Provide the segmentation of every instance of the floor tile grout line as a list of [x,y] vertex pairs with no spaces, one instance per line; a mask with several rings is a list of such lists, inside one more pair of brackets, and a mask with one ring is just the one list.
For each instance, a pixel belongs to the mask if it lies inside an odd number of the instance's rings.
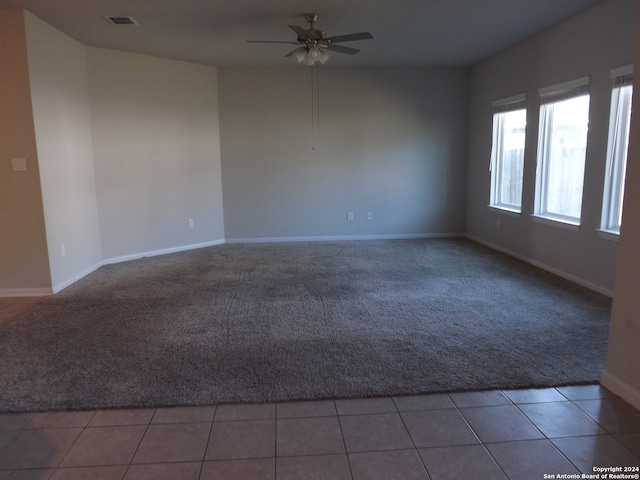
[[[596,419],[583,410],[577,405],[573,402],[569,401],[570,404],[579,410],[580,413],[583,414],[586,419],[590,420],[598,427],[602,429],[605,433],[597,433],[576,435],[572,435],[557,437],[551,437],[547,435],[537,426],[533,420],[528,417],[526,413],[519,408],[519,409],[543,434],[550,441],[556,438],[566,438],[585,437],[589,436],[610,435],[614,435],[614,433],[610,431]],[[551,403],[566,403],[564,402],[548,402]]]
[[[427,476],[427,479],[431,480],[431,475],[427,466],[425,462],[420,454],[419,450],[402,414],[398,409],[395,401],[392,397],[392,400],[398,411],[398,415],[404,427],[405,431],[406,431],[413,446],[413,450],[414,450]],[[447,393],[447,397],[449,400],[453,405],[453,401]]]
[[15,415],[19,416],[24,415],[29,415],[31,416],[28,421],[25,422],[20,428],[16,429],[5,429],[8,430],[15,430],[15,434],[10,438],[2,448],[0,448],[0,455],[7,448],[20,432],[22,432],[31,421],[33,418],[35,414],[31,413],[21,414],[23,413],[11,413],[11,415]]
[[341,415],[339,414],[337,406],[334,401],[335,410],[336,410],[338,424],[340,431],[341,438],[345,456],[347,460],[347,463],[351,480],[354,480],[353,468],[350,456],[348,452],[341,419]]
[[123,479],[125,479],[133,463],[133,461],[138,452],[143,441],[149,430],[149,428],[153,419],[157,413],[158,409],[155,408],[153,414],[145,426],[145,429],[138,443],[131,456],[127,465],[126,466],[125,471],[123,475]]
[[[520,408],[519,404],[513,404],[523,416],[542,434],[544,438],[539,440],[545,440],[564,458],[565,458],[568,463],[574,467],[577,471],[582,473],[580,469],[567,455],[565,455],[553,441],[550,437],[545,434],[542,430],[533,420],[528,417],[524,411]],[[559,393],[569,401],[569,403],[573,403],[570,399],[563,394],[554,387],[554,390]],[[542,402],[545,403],[555,403],[553,402]],[[570,438],[575,438],[574,436]],[[525,439],[521,441],[526,441]]]
[[[408,450],[406,449],[399,449],[395,449],[381,450],[372,450],[352,452],[347,452],[346,450],[343,452],[336,452],[314,453],[293,454],[289,455],[280,455],[276,458],[293,458],[316,457],[328,457],[338,455],[344,455],[364,453],[373,453],[379,451],[391,451]],[[272,458],[270,457],[246,457],[251,459],[268,458]]]
[[[613,432],[604,425],[602,424],[600,420],[594,417],[573,401],[570,400],[571,403],[585,415],[585,416],[593,421],[609,435],[614,435],[621,432]],[[576,400],[579,401],[598,401],[602,402],[606,398],[610,397],[602,397],[597,399],[588,399]]]
[[[511,480],[507,473],[500,464],[497,460],[491,453],[485,443],[481,443],[481,445],[483,449],[489,457],[493,463],[499,470],[504,476],[507,480]],[[505,442],[508,443],[513,443],[511,442]]]
[[546,439],[550,441],[550,439],[534,421],[521,409],[519,405],[515,404],[514,406],[527,421]]
[[[573,466],[578,472],[583,473],[581,469],[554,443],[552,439],[548,438],[546,438],[547,440],[559,454],[566,459],[569,464]],[[574,438],[576,437],[572,437],[570,438]]]
[[[571,461],[568,456],[563,453],[553,441],[554,439],[547,437],[545,434],[544,438],[532,439],[524,439],[507,441],[495,442],[488,442],[487,444],[483,444],[488,451],[487,445],[496,445],[518,443],[530,442],[535,441],[545,441],[553,447],[569,464],[575,468],[578,472],[583,473],[574,462]],[[561,438],[580,438],[573,435],[573,437],[560,437],[554,438],[556,439]],[[497,464],[497,460],[489,453]],[[587,435],[583,437],[594,436],[592,435]]]
[[[560,449],[555,443],[554,440],[567,439],[579,438],[598,437],[605,436],[601,434],[595,434],[593,435],[582,435],[576,436],[560,437],[548,438],[549,442],[552,443],[555,448],[573,465],[574,465],[577,470],[582,473],[592,473],[590,472],[582,472],[579,467],[572,462]],[[625,450],[633,456],[640,457],[640,456],[636,454],[617,438],[616,438],[615,434],[609,433],[607,432],[607,436],[611,437],[611,439],[617,443],[618,447]]]
[[272,478],[277,479],[278,465],[278,425],[279,421],[278,416],[278,403],[276,403],[274,409],[274,447],[273,474]]
[[[93,418],[94,418],[98,410],[94,410],[93,413],[84,426],[76,438],[66,452],[61,458],[57,465],[54,467],[54,472],[60,467],[64,460],[69,454],[80,438]],[[72,427],[66,427],[69,428],[74,428]],[[31,419],[35,418],[35,416]]]
[[[124,467],[128,465],[128,463],[98,463],[100,462],[89,465],[73,465],[57,467],[60,469],[89,468],[96,467]],[[158,461],[144,462],[133,464],[134,466],[157,465],[167,465],[187,463],[204,463],[200,460],[175,460],[171,461]],[[208,463],[229,460],[246,460],[244,459],[253,460],[263,458],[272,458],[270,457],[245,457],[247,458],[231,459],[225,459],[207,460],[203,462]],[[50,467],[26,467],[21,469],[46,468],[52,468]],[[0,470],[13,470],[11,469],[0,469]]]
[[200,467],[198,475],[198,479],[201,478],[204,467],[204,462],[206,461],[206,457],[210,442],[211,442],[213,433],[213,429],[215,417],[217,410],[217,405],[214,409],[211,419],[208,436],[207,435],[207,440],[205,443],[204,449],[202,457],[202,461],[200,463]]
[[[611,431],[596,418],[589,413],[576,403],[578,401],[601,401],[612,398],[620,398],[618,397],[601,396],[597,398],[583,399],[577,399],[573,400],[569,398],[563,394],[555,388],[553,389],[557,391],[566,398],[566,402],[564,401],[552,402],[540,402],[543,403],[569,403],[576,408],[588,419],[592,421],[606,433],[602,434],[595,434],[581,435],[569,436],[571,437],[592,436],[608,434],[609,435],[614,435],[617,433]],[[553,438],[570,438],[568,437],[547,437],[545,434],[545,437],[550,439]],[[525,416],[526,416],[526,412],[522,412]]]
[[14,433],[6,440],[6,444],[2,447],[0,449],[0,455],[3,453],[4,449],[8,447],[11,443],[22,430],[23,429],[14,429]]
[[[462,413],[456,404],[456,409],[460,415],[471,431],[472,431],[482,447],[507,480],[512,480],[494,456],[489,450],[486,443],[482,440],[474,428],[470,424],[466,418]],[[511,402],[511,399],[509,398],[500,390],[507,399]],[[509,441],[504,443],[510,443]],[[454,404],[453,399],[451,400]]]
[[[362,450],[346,452],[347,455],[370,454],[385,452],[415,451],[416,453],[420,450],[431,448],[441,448],[439,447],[427,447],[417,448],[414,446],[410,447],[402,448],[393,447],[395,448],[374,449]],[[288,458],[310,456],[324,456],[337,455],[333,453],[328,453],[326,454],[300,455],[280,457],[281,458]],[[459,445],[462,446],[472,446],[470,445]]]

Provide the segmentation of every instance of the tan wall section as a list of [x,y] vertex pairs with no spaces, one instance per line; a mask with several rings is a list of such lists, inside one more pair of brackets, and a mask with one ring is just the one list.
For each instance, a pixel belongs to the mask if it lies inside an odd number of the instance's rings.
[[[0,9],[0,106],[0,193],[0,295],[42,293],[51,289],[51,284],[37,154],[33,119],[26,45],[24,15],[22,10],[12,9]],[[26,171],[12,171],[12,158],[26,158]]]

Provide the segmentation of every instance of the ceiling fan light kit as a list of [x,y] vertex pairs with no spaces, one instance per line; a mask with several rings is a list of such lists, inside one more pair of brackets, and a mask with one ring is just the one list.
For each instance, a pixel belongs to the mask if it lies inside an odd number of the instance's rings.
[[305,14],[305,18],[309,24],[309,28],[305,30],[304,28],[297,26],[289,25],[289,28],[295,32],[297,36],[297,42],[279,41],[247,41],[253,43],[289,43],[300,46],[286,55],[286,57],[293,56],[298,62],[312,67],[315,63],[325,64],[330,57],[329,51],[352,55],[357,54],[360,50],[335,44],[359,40],[373,39],[372,33],[366,32],[349,34],[331,37],[327,37],[325,32],[314,28],[318,18],[318,14]]
[[306,47],[300,47],[292,52],[292,56],[299,62],[309,66],[313,66],[317,62],[324,64],[326,63],[330,56],[327,52],[323,51],[317,47],[315,46],[310,48]]

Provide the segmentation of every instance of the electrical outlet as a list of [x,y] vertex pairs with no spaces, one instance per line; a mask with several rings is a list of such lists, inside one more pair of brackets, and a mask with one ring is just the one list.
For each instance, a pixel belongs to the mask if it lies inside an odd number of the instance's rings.
[[366,215],[366,219],[368,220],[372,220],[372,212],[367,212]]
[[66,249],[64,244],[61,244],[60,247],[60,253],[62,257],[66,256]]
[[497,228],[500,228],[501,226],[500,218],[497,218],[496,220],[496,224]]
[[189,218],[188,220],[188,224],[189,228],[194,228],[194,220],[193,218]]
[[348,212],[347,215],[347,220],[349,221],[353,221],[354,219],[354,213],[352,212]]

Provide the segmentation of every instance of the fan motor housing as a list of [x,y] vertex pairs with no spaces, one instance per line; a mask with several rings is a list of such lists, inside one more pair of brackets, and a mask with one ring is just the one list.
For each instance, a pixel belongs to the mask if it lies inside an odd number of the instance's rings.
[[298,37],[298,41],[304,43],[311,39],[312,40],[316,42],[322,40],[326,39],[326,33],[323,31],[315,29],[310,29],[305,31],[309,34],[309,38],[306,38]]

